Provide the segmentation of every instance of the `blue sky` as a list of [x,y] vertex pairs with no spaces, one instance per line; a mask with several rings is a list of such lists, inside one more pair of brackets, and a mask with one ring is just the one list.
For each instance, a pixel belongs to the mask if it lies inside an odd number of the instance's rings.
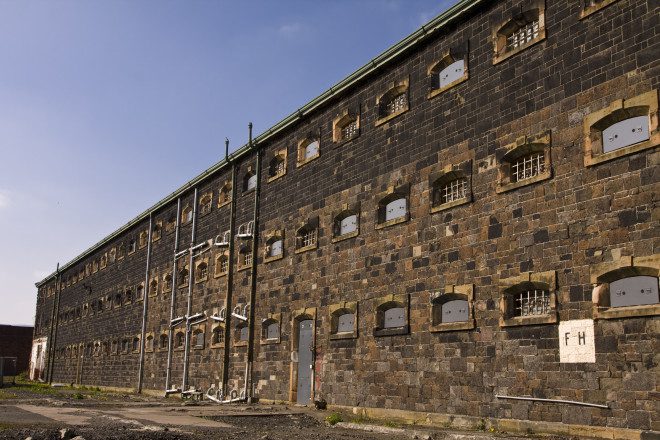
[[44,1],[0,0],[0,285],[0,324],[33,324],[36,293],[34,283],[54,271],[57,261],[63,264],[220,159],[224,152],[224,138],[228,136],[234,149],[246,142],[248,121],[254,122],[255,134],[262,132],[455,3],[451,0],[207,1],[50,0]]

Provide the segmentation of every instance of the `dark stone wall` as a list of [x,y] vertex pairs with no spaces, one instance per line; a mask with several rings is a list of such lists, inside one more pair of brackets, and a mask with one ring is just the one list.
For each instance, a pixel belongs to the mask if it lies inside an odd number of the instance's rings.
[[34,328],[29,326],[0,325],[0,357],[16,357],[16,373],[26,372],[28,368]]
[[[315,392],[331,403],[465,415],[660,430],[655,404],[657,383],[658,317],[596,320],[596,362],[592,364],[560,364],[557,324],[499,327],[500,280],[529,272],[556,271],[558,321],[592,318],[590,267],[625,256],[643,257],[658,254],[658,151],[651,149],[588,168],[583,162],[582,117],[615,101],[659,89],[658,33],[659,6],[650,0],[621,0],[580,21],[580,2],[545,2],[547,39],[494,66],[491,28],[504,20],[519,3],[507,1],[480,7],[364,81],[294,127],[261,146],[263,153],[255,330],[254,391],[260,399],[290,400],[295,369],[291,360],[295,311],[315,307]],[[122,387],[136,387],[139,353],[107,354],[102,345],[140,335],[143,299],[117,307],[106,302],[103,311],[58,321],[54,381]],[[509,143],[549,130],[551,134],[552,179],[504,193],[496,193],[498,162]],[[146,251],[146,247],[62,289],[59,314],[112,295],[145,281]],[[430,295],[448,285],[474,284],[476,329],[442,333],[430,333]],[[471,161],[473,202],[443,212],[429,214],[429,176],[447,165]],[[150,276],[159,276],[159,291],[148,299],[147,333],[157,339],[169,328],[171,292],[162,292],[162,276],[173,267],[174,233],[164,233],[153,245]],[[429,100],[427,70],[449,48],[469,41],[469,80]],[[223,346],[211,346],[212,320],[199,327],[205,331],[205,347],[190,349],[189,385],[205,389],[222,378]],[[410,331],[408,335],[373,337],[377,299],[392,294],[409,295]],[[231,175],[227,167],[198,186],[199,195],[213,191],[213,210],[197,219],[197,244],[229,229],[229,205],[217,208],[218,190]],[[410,221],[383,229],[375,229],[378,194],[397,184],[409,184]],[[200,256],[209,258],[209,280],[192,286],[192,313],[220,311],[227,296],[227,277],[213,277],[216,247]],[[401,79],[409,79],[410,111],[377,127],[375,98]],[[338,341],[329,339],[329,306],[343,301],[358,301],[358,338]],[[332,243],[332,214],[355,202],[360,204],[360,236]],[[360,136],[339,147],[332,142],[332,121],[344,108],[360,109]],[[167,350],[156,348],[145,353],[144,388],[164,390]],[[235,340],[237,320],[232,320],[228,389],[243,388],[247,346]],[[252,219],[254,192],[242,193],[242,179],[249,166],[255,167],[255,154],[237,164],[236,226]],[[609,410],[498,400],[495,394],[556,398],[611,404]],[[319,216],[318,249],[296,255],[295,231],[306,219]],[[285,229],[285,258],[264,264],[264,230]],[[321,157],[297,168],[296,141],[320,130]],[[148,227],[144,222],[61,275],[64,280]],[[269,314],[282,314],[280,343],[260,343],[261,323]],[[250,296],[250,271],[234,269],[233,304],[247,304]],[[267,166],[275,151],[288,148],[287,175],[267,184]],[[183,349],[173,350],[172,386],[182,384]],[[174,317],[186,314],[188,288],[177,289]],[[191,245],[191,224],[180,230],[179,250]],[[49,317],[55,294],[40,301],[37,313]],[[154,213],[154,220],[166,220],[176,213],[176,204]],[[193,205],[192,191],[182,197],[182,206]],[[83,344],[77,358],[65,348]],[[47,336],[50,326],[42,324],[36,334]],[[99,342],[100,352],[88,349]]]

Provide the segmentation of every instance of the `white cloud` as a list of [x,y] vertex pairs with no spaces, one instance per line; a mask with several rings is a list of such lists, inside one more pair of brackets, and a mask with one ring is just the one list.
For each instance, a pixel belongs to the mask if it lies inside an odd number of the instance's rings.
[[292,36],[298,33],[302,30],[302,25],[299,23],[293,23],[289,24],[281,25],[278,31],[279,34],[287,37]]

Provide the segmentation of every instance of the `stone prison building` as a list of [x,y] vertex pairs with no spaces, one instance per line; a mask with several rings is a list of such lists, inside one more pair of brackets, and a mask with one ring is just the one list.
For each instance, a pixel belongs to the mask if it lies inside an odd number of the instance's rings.
[[203,395],[219,403],[245,401],[313,403],[317,399],[364,414],[414,419],[446,425],[635,438],[659,429],[659,248],[660,130],[658,124],[660,3],[654,0],[463,0],[272,127],[250,141],[36,284],[38,293],[31,374],[43,380],[167,394]]

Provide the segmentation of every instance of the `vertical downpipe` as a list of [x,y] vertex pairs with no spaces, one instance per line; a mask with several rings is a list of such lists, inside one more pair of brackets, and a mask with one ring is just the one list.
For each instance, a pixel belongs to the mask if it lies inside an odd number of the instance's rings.
[[[228,395],[227,384],[228,384],[229,372],[231,325],[231,319],[233,284],[234,250],[235,226],[236,187],[236,162],[231,160],[231,186],[230,219],[230,223],[229,227],[230,235],[228,250],[228,272],[226,278],[226,282],[227,290],[225,302],[225,323],[223,338],[224,342],[223,357],[223,365],[221,391],[223,397]],[[229,149],[229,140],[225,139],[225,156],[227,161],[229,161],[228,151]]]
[[249,125],[249,141],[250,149],[256,149],[256,172],[257,178],[255,192],[253,214],[253,226],[252,249],[251,281],[250,300],[248,323],[248,344],[244,395],[248,402],[252,403],[252,377],[255,337],[255,327],[254,318],[255,318],[257,282],[258,239],[259,237],[259,210],[261,177],[261,151],[259,147],[252,142],[252,122]]
[[192,314],[192,292],[194,281],[194,269],[193,265],[194,261],[192,248],[195,246],[197,213],[198,197],[198,190],[195,186],[194,193],[192,228],[190,249],[189,253],[188,286],[187,309],[185,318],[186,330],[185,334],[184,355],[183,378],[181,391],[183,392],[187,391],[188,381],[189,345],[190,345],[191,327],[188,319]]
[[177,208],[175,234],[174,253],[172,269],[172,283],[171,290],[170,313],[170,319],[168,323],[168,349],[166,371],[166,375],[165,392],[169,391],[171,383],[172,355],[173,343],[173,332],[172,321],[174,318],[175,311],[176,289],[177,282],[176,278],[178,270],[177,269],[177,255],[179,247],[179,235],[181,211],[181,199],[180,196],[177,200]]
[[51,329],[48,344],[50,344],[50,354],[48,358],[48,366],[47,379],[49,384],[52,384],[52,378],[54,365],[55,347],[57,332],[59,321],[59,305],[61,289],[61,279],[59,267],[59,262],[57,266],[55,278],[55,288],[56,286],[51,323]]
[[145,341],[147,317],[149,293],[150,284],[149,279],[152,245],[153,214],[150,211],[149,216],[149,224],[146,263],[145,274],[145,287],[143,290],[143,307],[142,322],[140,344],[139,366],[138,377],[137,392],[142,393],[144,366]]

